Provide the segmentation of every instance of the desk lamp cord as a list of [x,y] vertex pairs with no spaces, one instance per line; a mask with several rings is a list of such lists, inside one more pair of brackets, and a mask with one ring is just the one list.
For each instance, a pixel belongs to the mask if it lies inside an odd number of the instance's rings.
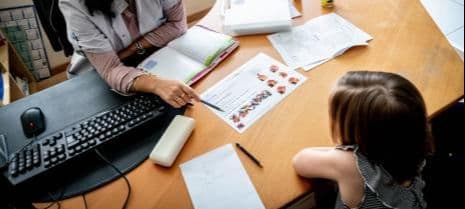
[[102,155],[98,149],[94,149],[95,153],[104,161],[114,169],[120,176],[121,177],[123,177],[127,185],[128,191],[124,204],[122,208],[122,209],[126,209],[128,204],[131,193],[131,185],[129,181],[126,176],[127,175],[124,175],[122,171],[119,169],[104,156]]

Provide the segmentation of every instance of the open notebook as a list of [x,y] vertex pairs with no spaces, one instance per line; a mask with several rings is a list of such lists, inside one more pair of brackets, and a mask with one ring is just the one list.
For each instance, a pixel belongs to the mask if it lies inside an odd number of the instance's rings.
[[156,52],[144,60],[138,67],[147,72],[166,79],[178,80],[189,85],[193,84],[212,70],[223,60],[239,46],[239,43],[230,36],[215,32],[201,26],[195,26],[190,29],[182,36],[172,41],[165,47]]

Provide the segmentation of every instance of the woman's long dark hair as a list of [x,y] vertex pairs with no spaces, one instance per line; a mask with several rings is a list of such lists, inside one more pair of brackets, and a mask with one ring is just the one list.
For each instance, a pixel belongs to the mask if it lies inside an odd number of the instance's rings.
[[101,12],[104,15],[108,17],[114,17],[115,15],[113,11],[112,10],[112,5],[114,0],[84,0],[85,2],[85,4],[89,12],[92,16],[97,12]]

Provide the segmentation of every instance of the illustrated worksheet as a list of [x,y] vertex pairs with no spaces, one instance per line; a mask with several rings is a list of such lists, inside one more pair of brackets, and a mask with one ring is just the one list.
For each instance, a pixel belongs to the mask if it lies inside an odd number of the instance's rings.
[[260,53],[227,77],[202,94],[203,99],[221,108],[224,112],[213,109],[211,110],[237,131],[242,133],[301,85],[306,81],[306,77],[291,69],[270,57],[262,53]]

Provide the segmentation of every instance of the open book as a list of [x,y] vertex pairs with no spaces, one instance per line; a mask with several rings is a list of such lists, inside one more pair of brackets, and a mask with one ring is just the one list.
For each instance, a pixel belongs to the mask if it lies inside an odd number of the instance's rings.
[[147,72],[166,79],[178,80],[189,85],[193,84],[212,70],[223,60],[239,46],[239,43],[231,37],[208,29],[201,26],[195,26],[190,29],[182,36],[172,41],[165,47],[156,52],[144,60],[138,67]]

